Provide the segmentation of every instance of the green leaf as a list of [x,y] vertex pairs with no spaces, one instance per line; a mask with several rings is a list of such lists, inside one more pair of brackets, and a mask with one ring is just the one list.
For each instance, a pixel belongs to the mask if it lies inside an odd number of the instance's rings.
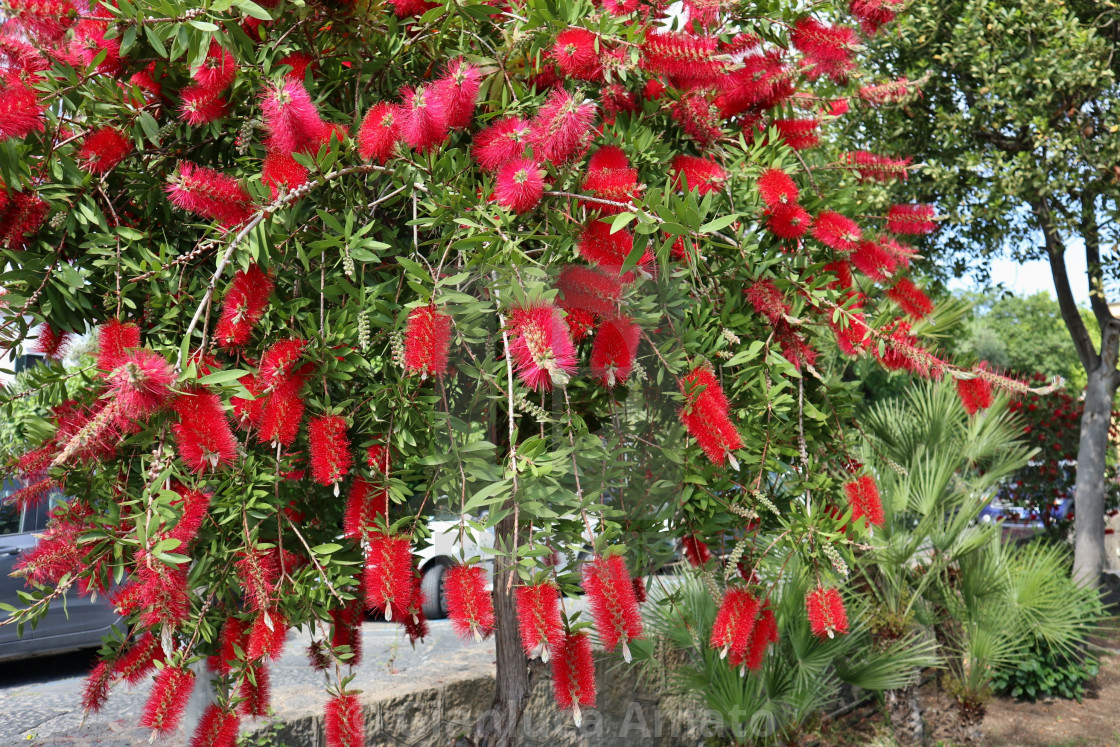
[[311,548],[312,552],[318,555],[329,555],[342,549],[342,545],[335,543],[324,543]]
[[265,21],[269,21],[273,20],[271,15],[264,9],[250,0],[234,0],[233,6],[240,9],[250,16],[257,19]]
[[217,371],[203,377],[198,380],[202,385],[216,385],[238,380],[243,377],[250,374],[252,372],[242,369],[231,369]]
[[718,232],[729,226],[733,223],[740,219],[742,215],[738,213],[732,213],[727,215],[721,216],[701,226],[698,232],[706,234]]

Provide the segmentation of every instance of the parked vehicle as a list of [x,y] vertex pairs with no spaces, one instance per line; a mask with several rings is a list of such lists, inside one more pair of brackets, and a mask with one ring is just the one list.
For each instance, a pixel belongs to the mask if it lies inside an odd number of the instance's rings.
[[445,579],[446,570],[464,558],[480,557],[492,585],[493,567],[492,550],[494,546],[494,530],[486,530],[482,537],[481,545],[473,539],[470,532],[463,533],[463,543],[460,549],[460,524],[458,520],[433,520],[427,524],[431,533],[430,544],[416,553],[420,563],[421,587],[425,600],[423,608],[425,617],[432,620],[447,618]]
[[[119,616],[106,598],[91,599],[79,596],[74,590],[69,590],[63,599],[55,599],[34,628],[26,624],[20,638],[15,624],[0,626],[0,661],[100,646],[102,639],[119,620]],[[32,510],[20,510],[5,499],[23,486],[16,480],[7,480],[0,489],[0,602],[19,607],[24,606],[16,592],[25,588],[24,579],[10,576],[22,555],[34,549],[38,541],[36,534],[45,530],[50,510],[66,499],[59,493],[53,493]],[[7,616],[0,611],[0,620]]]

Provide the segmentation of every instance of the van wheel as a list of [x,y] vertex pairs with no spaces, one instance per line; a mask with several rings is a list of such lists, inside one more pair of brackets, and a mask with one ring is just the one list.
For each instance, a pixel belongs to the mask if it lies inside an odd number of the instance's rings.
[[446,566],[440,563],[434,563],[424,570],[421,582],[421,589],[424,596],[423,611],[426,618],[430,620],[443,619],[447,617],[446,604],[445,579]]

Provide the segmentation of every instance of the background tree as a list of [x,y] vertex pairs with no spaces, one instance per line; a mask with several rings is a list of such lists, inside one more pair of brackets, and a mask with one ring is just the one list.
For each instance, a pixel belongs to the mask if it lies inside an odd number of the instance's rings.
[[[913,6],[889,48],[884,43],[873,56],[881,75],[921,82],[921,94],[902,84],[895,92],[906,101],[904,107],[878,109],[859,119],[862,134],[880,147],[913,157],[918,168],[911,183],[949,218],[936,241],[941,264],[956,276],[971,272],[986,278],[992,256],[1048,260],[1061,313],[1087,377],[1077,459],[1075,574],[1096,584],[1104,557],[1104,474],[1110,409],[1120,378],[1117,368],[1120,322],[1109,310],[1105,289],[1120,271],[1115,248],[1120,151],[1116,47],[1120,32],[1120,11],[1111,3],[1053,0],[1036,2],[959,0]],[[1088,283],[1093,324],[1101,331],[1096,345],[1073,299],[1072,282]],[[1065,261],[1066,251],[1084,251],[1088,269],[1086,278],[1070,278]]]

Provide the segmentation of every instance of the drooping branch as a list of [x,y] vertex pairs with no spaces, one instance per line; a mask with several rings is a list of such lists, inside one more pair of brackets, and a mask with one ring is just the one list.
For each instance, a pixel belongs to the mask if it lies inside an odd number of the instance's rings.
[[1086,254],[1090,304],[1098,323],[1102,330],[1115,319],[1109,308],[1104,289],[1103,276],[1100,254],[1100,230],[1096,212],[1094,192],[1086,191],[1081,196],[1081,226]]

